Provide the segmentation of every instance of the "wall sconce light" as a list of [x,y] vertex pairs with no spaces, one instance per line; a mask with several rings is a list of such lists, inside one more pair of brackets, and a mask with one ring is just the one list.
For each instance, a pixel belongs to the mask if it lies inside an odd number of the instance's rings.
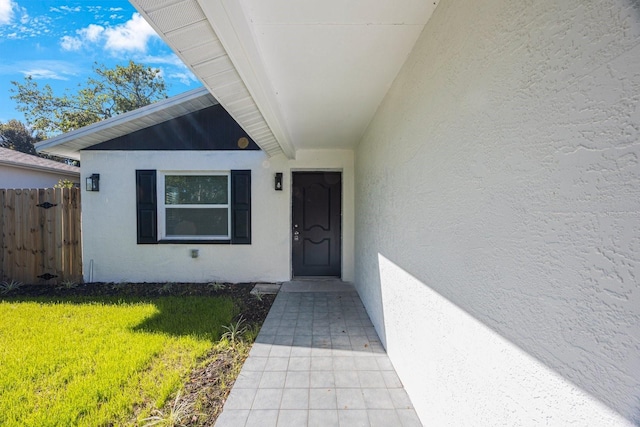
[[282,191],[283,187],[283,173],[275,173],[275,190],[278,191]]
[[99,185],[100,175],[98,174],[92,174],[92,175],[86,178],[86,191],[99,191]]

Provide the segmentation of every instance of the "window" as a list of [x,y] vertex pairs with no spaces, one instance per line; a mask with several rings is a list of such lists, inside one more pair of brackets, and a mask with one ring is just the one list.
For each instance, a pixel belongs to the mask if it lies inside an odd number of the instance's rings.
[[136,170],[137,244],[144,244],[200,242],[205,243],[251,244],[251,170],[233,170],[229,172],[161,172],[154,170]]
[[230,181],[228,173],[205,173],[197,172],[185,174],[185,173],[164,172],[160,174],[160,186],[162,198],[159,205],[160,221],[161,226],[160,233],[162,238],[181,240],[207,240],[214,239],[228,240],[230,228]]

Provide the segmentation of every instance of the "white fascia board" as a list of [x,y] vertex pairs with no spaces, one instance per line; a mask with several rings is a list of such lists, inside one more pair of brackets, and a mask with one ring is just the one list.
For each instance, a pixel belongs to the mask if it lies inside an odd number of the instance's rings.
[[[73,144],[73,152],[97,144],[90,137],[99,132],[108,130],[111,128],[141,119],[176,105],[210,94],[206,87],[201,87],[148,105],[84,127],[60,135],[40,142],[34,145],[38,152],[50,150],[55,147],[84,138],[86,142]],[[60,153],[69,151],[61,149]],[[218,104],[215,99],[213,105]],[[56,150],[52,152],[56,155]]]
[[295,158],[295,149],[282,118],[270,81],[264,69],[262,59],[257,48],[254,38],[239,0],[198,0],[200,6],[252,97],[286,156],[291,159]]

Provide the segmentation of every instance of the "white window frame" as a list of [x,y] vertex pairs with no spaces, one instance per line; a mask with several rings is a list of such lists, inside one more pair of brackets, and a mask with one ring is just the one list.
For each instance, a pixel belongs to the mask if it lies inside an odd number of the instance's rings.
[[[172,170],[170,171],[158,171],[157,177],[158,217],[159,230],[158,231],[159,240],[201,240],[205,241],[218,240],[231,240],[231,171],[188,171]],[[165,205],[165,176],[227,176],[227,192],[228,198],[226,204],[170,205]],[[211,235],[203,236],[185,235],[179,236],[173,235],[167,236],[166,227],[166,208],[181,208],[194,209],[217,208],[227,208],[227,235]]]

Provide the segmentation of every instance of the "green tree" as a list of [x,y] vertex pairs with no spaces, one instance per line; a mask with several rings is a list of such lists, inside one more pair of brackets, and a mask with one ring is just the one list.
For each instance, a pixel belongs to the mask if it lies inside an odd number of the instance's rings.
[[44,134],[41,132],[32,130],[22,122],[16,119],[12,119],[4,123],[0,122],[0,147],[7,148],[56,161],[71,165],[80,166],[78,161],[61,157],[49,155],[42,153],[37,153],[35,149],[34,144],[45,139]]
[[59,179],[58,183],[56,185],[55,184],[53,188],[72,188],[75,186],[74,182],[66,179]]
[[159,69],[155,69],[131,61],[125,66],[117,65],[112,70],[102,65],[95,64],[93,69],[96,76],[88,78],[86,84],[73,93],[67,92],[61,96],[55,95],[49,85],[40,86],[31,76],[26,76],[23,83],[12,81],[12,99],[16,100],[18,110],[24,113],[28,123],[34,130],[42,132],[48,136],[70,131],[149,104],[160,99],[166,98],[166,85]]
[[29,154],[35,155],[36,151],[34,147],[34,144],[44,139],[42,133],[30,130],[25,124],[20,121],[15,119],[11,119],[5,123],[0,122],[0,146]]

